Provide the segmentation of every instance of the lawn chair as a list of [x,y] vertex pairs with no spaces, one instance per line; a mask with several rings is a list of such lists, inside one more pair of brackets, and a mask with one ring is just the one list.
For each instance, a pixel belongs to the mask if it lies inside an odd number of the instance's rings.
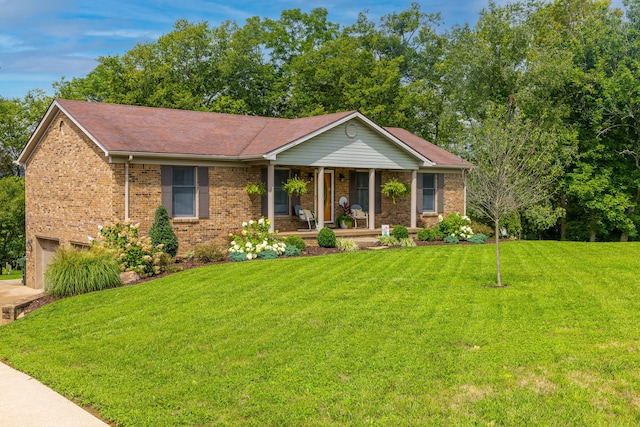
[[304,209],[299,205],[295,205],[294,210],[295,214],[299,217],[300,221],[305,222],[306,222],[308,226],[308,230],[311,231],[312,229],[312,225],[313,223],[313,228],[315,228],[315,216],[310,210]]
[[358,224],[357,221],[360,220],[364,220],[366,224],[366,228],[370,227],[369,226],[368,219],[368,213],[364,211],[363,211],[361,206],[357,204],[355,204],[351,206],[351,212],[354,219],[354,228],[358,228]]

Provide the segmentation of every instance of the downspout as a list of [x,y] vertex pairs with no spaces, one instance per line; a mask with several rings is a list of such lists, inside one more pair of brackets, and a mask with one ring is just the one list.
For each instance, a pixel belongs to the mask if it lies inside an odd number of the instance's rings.
[[130,163],[133,159],[133,155],[129,155],[128,159],[125,163],[125,220],[129,220],[129,161]]
[[466,170],[462,168],[461,174],[462,172],[463,186],[463,215],[466,216],[467,214],[467,191],[466,174]]

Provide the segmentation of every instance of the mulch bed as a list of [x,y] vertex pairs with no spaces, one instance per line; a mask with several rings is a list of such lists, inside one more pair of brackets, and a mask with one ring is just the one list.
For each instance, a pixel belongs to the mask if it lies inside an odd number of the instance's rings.
[[[305,251],[302,252],[300,256],[319,256],[340,253],[340,250],[336,248],[324,248],[317,246],[307,245]],[[23,314],[26,315],[48,304],[64,298],[46,295],[36,300],[35,300],[25,309]],[[180,271],[188,270],[193,268],[202,267],[208,265],[226,263],[231,261],[224,261],[212,263],[197,263],[190,259],[179,259],[176,263]],[[165,272],[155,276],[147,278],[143,278],[133,283],[124,286],[130,286],[135,285],[167,276],[173,273],[169,272]],[[426,242],[416,240],[416,246],[438,246],[448,244],[442,241]],[[379,246],[377,243],[364,243],[359,245],[362,249]],[[473,243],[462,241],[458,244],[465,245],[473,245]]]

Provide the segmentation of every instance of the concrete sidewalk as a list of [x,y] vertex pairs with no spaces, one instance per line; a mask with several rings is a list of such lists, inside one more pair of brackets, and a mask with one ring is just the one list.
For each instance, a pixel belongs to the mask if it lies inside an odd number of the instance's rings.
[[108,427],[108,425],[80,407],[29,376],[10,367],[0,362],[0,409],[0,424],[8,426],[35,427]]

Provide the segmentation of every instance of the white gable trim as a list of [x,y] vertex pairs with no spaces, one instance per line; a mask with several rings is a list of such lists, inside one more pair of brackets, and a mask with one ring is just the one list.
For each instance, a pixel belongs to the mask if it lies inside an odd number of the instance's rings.
[[356,111],[348,115],[337,121],[318,129],[313,132],[286,144],[276,149],[266,153],[263,157],[267,160],[277,160],[277,155],[298,145],[351,120],[357,117],[372,129],[380,134],[388,140],[418,159],[422,162],[422,166],[433,166],[436,164],[416,151],[405,143],[380,126],[375,123],[359,112]]

